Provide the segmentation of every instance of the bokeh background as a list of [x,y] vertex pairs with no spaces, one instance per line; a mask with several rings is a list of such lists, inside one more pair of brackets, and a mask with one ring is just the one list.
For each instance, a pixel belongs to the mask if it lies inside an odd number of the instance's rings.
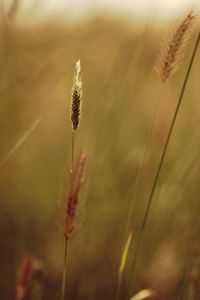
[[[125,227],[130,206],[133,200],[133,214],[130,227],[133,237],[122,282],[121,299],[126,299],[143,288],[151,288],[162,294],[165,299],[199,299],[199,218],[200,168],[199,162],[200,140],[199,124],[200,120],[199,90],[200,48],[198,50],[187,88],[153,201],[134,272],[131,268],[135,249],[148,197],[157,168],[167,134],[198,32],[199,26],[194,32],[180,70],[163,85],[154,67],[160,43],[167,30],[174,28],[189,9],[199,10],[198,1],[122,1],[55,1],[1,1],[0,52],[0,122],[1,126],[0,147],[0,299],[15,299],[18,274],[21,263],[26,255],[32,255],[43,274],[29,299],[59,299],[63,261],[64,238],[62,225],[57,226],[65,212],[58,203],[64,201],[67,192],[71,153],[71,126],[69,116],[74,67],[77,60],[81,60],[83,87],[83,108],[80,127],[76,133],[75,154],[83,149],[87,156],[86,178],[81,199],[86,200],[81,210],[76,230],[70,242],[68,261],[67,299],[115,299],[119,265],[123,244]],[[183,293],[188,296],[194,298],[181,298]]]

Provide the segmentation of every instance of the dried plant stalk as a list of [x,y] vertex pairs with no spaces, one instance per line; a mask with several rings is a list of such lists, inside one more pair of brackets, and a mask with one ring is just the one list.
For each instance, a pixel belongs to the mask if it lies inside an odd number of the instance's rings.
[[71,112],[72,134],[72,141],[71,148],[72,152],[71,163],[71,168],[70,172],[71,174],[70,187],[67,206],[66,216],[65,231],[64,230],[65,239],[64,262],[63,269],[61,296],[60,300],[64,300],[65,296],[66,284],[66,277],[67,255],[68,241],[71,234],[74,228],[74,225],[76,209],[78,203],[80,187],[83,179],[83,174],[85,162],[85,155],[81,154],[78,160],[75,170],[74,169],[74,159],[75,137],[75,132],[79,125],[80,121],[82,94],[81,68],[80,60],[78,60],[75,67],[73,84],[72,91]]
[[18,279],[17,286],[17,291],[16,300],[21,300],[25,299],[26,294],[29,284],[31,277],[33,265],[33,261],[32,257],[28,256],[23,261],[20,267]]
[[128,252],[132,239],[132,233],[133,232],[129,233],[126,244],[125,245],[122,256],[119,270],[119,274],[122,274],[124,270],[127,258]]
[[66,221],[64,234],[65,236],[65,242],[64,259],[63,274],[62,279],[61,300],[64,300],[65,296],[66,286],[66,274],[67,260],[67,256],[68,242],[74,228],[75,218],[77,205],[79,201],[79,196],[81,185],[83,181],[84,170],[86,159],[85,153],[81,153],[77,161],[77,162],[76,166],[71,175],[71,179],[69,192],[67,204],[66,215]]
[[170,76],[176,72],[180,65],[184,56],[184,53],[189,40],[190,40],[193,31],[196,18],[192,11],[183,19],[183,20],[176,30],[175,30],[167,37],[165,37],[163,41],[161,46],[160,53],[156,61],[156,65],[155,67],[158,72],[160,75],[163,82],[165,82]]
[[[144,231],[149,214],[149,213],[152,203],[155,191],[156,191],[157,185],[160,175],[162,168],[166,155],[171,137],[174,129],[179,111],[184,97],[185,92],[191,72],[193,65],[197,52],[200,42],[200,31],[199,33],[194,47],[190,61],[184,80],[180,93],[177,103],[169,129],[166,138],[161,156],[159,163],[153,182],[149,196],[147,200],[147,206],[146,206],[143,218],[141,227],[139,233],[139,237],[136,243],[136,248],[133,260],[131,267],[132,273],[134,272],[135,266],[137,259],[138,254],[140,250],[142,240]],[[130,284],[131,276],[133,274],[131,274],[128,281],[128,285]]]
[[79,199],[79,194],[82,182],[83,182],[84,169],[85,165],[86,157],[84,153],[81,153],[78,159],[77,164],[72,175],[72,179],[70,184],[70,188],[68,198],[67,208],[66,217],[65,234],[65,238],[68,240],[74,228],[74,223],[75,219],[76,209]]
[[82,94],[82,88],[81,73],[81,69],[80,60],[78,60],[75,67],[73,84],[72,91],[71,113],[71,117],[72,127],[74,131],[78,128],[80,121],[81,110]]
[[66,215],[65,232],[64,230],[65,242],[64,259],[63,274],[62,279],[61,300],[64,300],[65,296],[66,286],[66,275],[67,259],[67,255],[68,241],[71,235],[74,228],[76,212],[77,207],[79,200],[79,196],[81,185],[83,181],[84,171],[86,159],[85,153],[81,153],[78,158],[77,163],[74,169],[72,169],[70,185],[67,204]]

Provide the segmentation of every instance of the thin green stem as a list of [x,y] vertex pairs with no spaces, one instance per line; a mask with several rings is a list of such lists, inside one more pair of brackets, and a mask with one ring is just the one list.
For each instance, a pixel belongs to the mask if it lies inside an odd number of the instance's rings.
[[[152,202],[153,198],[157,185],[158,181],[161,171],[166,154],[171,136],[174,128],[179,110],[184,96],[185,91],[191,71],[193,64],[197,51],[200,40],[200,33],[199,33],[193,52],[188,68],[179,97],[175,111],[172,120],[166,139],[158,168],[155,176],[150,194],[147,202],[147,206],[144,215],[142,222],[141,228],[139,233],[139,237],[137,241],[135,253],[131,269],[131,274],[133,273],[140,248],[142,240],[142,237],[148,217]],[[129,282],[131,277],[130,275]]]

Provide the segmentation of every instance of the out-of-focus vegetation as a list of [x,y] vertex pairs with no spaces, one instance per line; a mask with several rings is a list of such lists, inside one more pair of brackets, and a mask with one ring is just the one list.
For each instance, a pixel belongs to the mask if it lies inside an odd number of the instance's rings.
[[[190,57],[195,37],[191,42],[181,70],[164,85],[153,68],[163,30],[153,27],[152,21],[139,28],[134,24],[128,25],[110,18],[95,18],[87,22],[74,25],[62,26],[51,23],[30,27],[15,26],[14,22],[2,18],[0,32],[1,44],[0,53],[1,71],[0,90],[1,94],[0,115],[1,132],[0,139],[0,196],[0,237],[1,241],[0,254],[0,283],[1,299],[11,300],[15,298],[17,276],[20,262],[28,252],[42,262],[44,272],[43,279],[45,290],[42,299],[58,299],[61,279],[63,259],[63,232],[58,230],[56,224],[58,212],[57,201],[62,198],[60,190],[67,184],[64,174],[68,174],[71,156],[71,126],[69,118],[69,111],[74,64],[80,57],[83,73],[83,110],[81,124],[76,137],[76,154],[81,148],[88,154],[88,166],[84,196],[87,201],[83,208],[84,220],[70,242],[69,254],[67,290],[68,299],[115,299],[118,270],[124,237],[124,231],[130,204],[134,197],[134,212],[132,220],[133,238],[122,284],[122,298],[126,293],[125,288],[134,252],[134,248],[150,189],[159,161],[165,139]],[[198,290],[197,281],[199,274],[199,216],[200,170],[199,159],[200,141],[199,124],[200,116],[199,93],[199,76],[200,60],[196,59],[159,182],[151,209],[136,267],[129,288],[129,295],[143,288],[152,288],[164,294],[165,299],[177,299],[184,274],[186,278],[185,291]],[[140,165],[152,130],[151,141],[148,147],[145,161]],[[139,171],[139,185],[134,184]],[[14,151],[10,151],[19,143]],[[198,49],[197,58],[200,54]]]

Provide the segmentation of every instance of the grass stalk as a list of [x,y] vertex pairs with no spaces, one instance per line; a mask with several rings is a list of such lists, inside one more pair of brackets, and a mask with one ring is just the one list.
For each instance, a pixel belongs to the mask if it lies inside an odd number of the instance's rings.
[[61,297],[60,299],[63,300],[65,299],[66,283],[66,275],[67,271],[66,273],[67,265],[67,256],[68,250],[67,252],[68,248],[68,239],[65,238],[64,249],[64,258],[63,269],[62,282]]
[[[131,197],[132,198],[129,209],[127,219],[125,226],[124,237],[125,237],[123,242],[122,249],[121,261],[122,261],[124,254],[125,249],[126,251],[126,246],[129,240],[129,237],[133,235],[133,231],[132,230],[129,232],[131,221],[133,216],[134,206],[135,201],[137,196],[137,189],[141,176],[145,160],[146,160],[148,152],[152,138],[156,119],[157,119],[161,101],[159,101],[158,105],[157,105],[153,115],[153,124],[151,128],[150,132],[147,137],[147,140],[145,148],[143,152],[141,160],[139,169],[136,176],[135,183],[134,181],[133,193]],[[120,300],[120,295],[122,280],[123,273],[124,271],[124,267],[121,271],[121,263],[120,263],[118,275],[118,279],[116,291],[116,300]],[[127,258],[129,249],[128,249],[126,258]],[[125,261],[124,266],[125,268],[125,265],[126,261]],[[161,97],[158,98],[161,99]]]
[[184,97],[185,92],[189,78],[193,64],[197,51],[200,40],[200,32],[196,41],[192,56],[190,60],[189,66],[186,74],[177,104],[173,117],[168,133],[166,139],[161,157],[160,161],[154,180],[150,194],[148,201],[142,224],[142,230],[144,229],[149,213],[149,212],[154,194],[157,184],[160,174],[163,164],[166,154],[169,144],[170,139],[176,122],[178,113],[180,109],[181,104]]
[[[63,300],[65,299],[66,285],[66,279],[67,267],[67,263],[68,245],[68,239],[69,238],[65,237],[64,250],[64,257],[63,270],[62,281],[61,298],[59,299]],[[70,179],[70,185],[72,181],[73,171],[74,163],[74,159],[75,141],[75,130],[72,130],[71,150],[71,162]]]
[[[67,263],[68,245],[68,239],[69,238],[65,237],[64,248],[64,257],[63,270],[62,281],[61,298],[59,299],[63,300],[65,299],[66,285]],[[72,181],[73,172],[74,160],[75,140],[75,130],[72,130],[71,150],[71,162],[70,179],[70,185]]]
[[70,182],[72,179],[73,170],[74,160],[74,155],[75,141],[75,132],[73,129],[72,134],[72,139],[71,154],[71,175]]
[[82,178],[82,174],[84,166],[85,156],[80,156],[78,164],[78,172],[76,169],[75,172],[78,177],[78,181],[73,182],[74,180],[74,163],[75,141],[75,133],[80,123],[81,106],[82,94],[81,68],[80,60],[78,60],[75,66],[73,82],[72,91],[71,107],[70,109],[72,130],[71,145],[71,168],[70,172],[69,193],[67,206],[66,217],[66,225],[65,232],[64,237],[65,235],[64,255],[63,274],[62,279],[61,298],[59,299],[63,300],[65,299],[66,287],[66,281],[67,265],[68,243],[70,235],[73,230],[73,223],[75,215],[75,210],[77,203],[78,199],[78,194]]
[[139,237],[136,244],[136,248],[131,269],[131,274],[128,281],[128,286],[129,286],[132,274],[134,272],[135,266],[140,248],[142,240],[143,234],[149,214],[153,198],[157,185],[165,158],[166,154],[173,131],[177,118],[178,113],[180,109],[181,104],[184,97],[185,92],[190,75],[194,60],[196,55],[200,40],[200,34],[199,32],[190,61],[186,74],[180,93],[176,107],[172,120],[166,139],[161,157],[157,170],[153,183],[150,194],[148,199],[147,204],[142,222],[141,228],[139,233]]
[[121,285],[122,281],[122,277],[126,263],[127,258],[129,249],[131,244],[132,238],[132,231],[128,236],[128,238],[124,246],[123,251],[119,268],[118,275],[118,279],[116,291],[116,299],[119,300],[120,298]]

